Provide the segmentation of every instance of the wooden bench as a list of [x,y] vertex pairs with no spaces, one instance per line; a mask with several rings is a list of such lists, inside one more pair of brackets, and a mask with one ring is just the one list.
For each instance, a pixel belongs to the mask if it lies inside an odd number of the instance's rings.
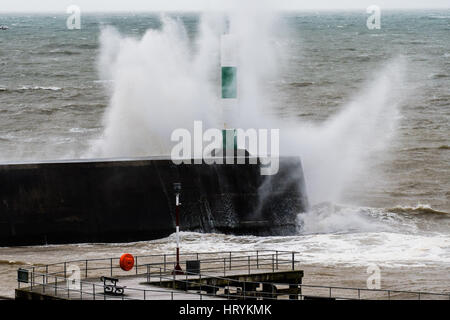
[[104,285],[104,293],[106,294],[119,295],[123,295],[124,293],[125,286],[117,286],[117,282],[120,280],[116,278],[102,276],[99,281],[102,281]]

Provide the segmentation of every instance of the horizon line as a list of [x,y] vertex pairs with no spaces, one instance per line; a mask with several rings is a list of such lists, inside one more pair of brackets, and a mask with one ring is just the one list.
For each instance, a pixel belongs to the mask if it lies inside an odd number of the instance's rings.
[[[181,12],[190,13],[213,12],[228,12],[233,10],[222,9],[212,10],[190,9],[179,9],[143,10],[139,9],[135,10],[130,9],[126,10],[120,9],[94,10],[85,10],[81,9],[82,12],[87,13],[155,13],[170,12],[177,13]],[[354,7],[352,8],[314,8],[292,9],[276,9],[270,10],[276,12],[325,12],[338,11],[342,12],[357,11],[364,11],[365,13],[366,7]],[[40,13],[67,14],[65,10],[45,10],[5,10],[0,12],[0,15],[4,14],[17,13],[35,14]],[[398,10],[407,11],[434,10],[450,10],[450,7],[390,7],[384,9],[380,7],[384,11],[400,11]]]

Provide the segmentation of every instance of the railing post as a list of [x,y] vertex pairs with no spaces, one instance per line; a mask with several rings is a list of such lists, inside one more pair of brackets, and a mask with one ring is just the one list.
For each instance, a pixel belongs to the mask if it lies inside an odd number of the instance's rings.
[[199,273],[199,277],[200,287],[200,300],[202,300],[202,284],[201,273]]
[[83,290],[82,286],[82,282],[80,280],[80,300],[82,300],[82,290]]
[[135,267],[136,271],[136,275],[138,275],[138,258],[136,255],[136,262]]
[[250,276],[250,268],[251,270],[250,263],[250,256],[248,256],[248,273]]
[[166,254],[164,254],[164,272],[166,272]]
[[45,295],[45,275],[43,275],[42,278],[43,292]]
[[113,274],[113,258],[111,258],[110,261],[110,275],[112,278]]
[[223,268],[224,272],[224,277],[226,274],[226,259],[225,257],[223,261],[224,263],[223,267],[225,268]]
[[292,252],[292,270],[295,270],[295,254],[296,253]]
[[57,278],[55,275],[55,296],[57,296]]
[[175,289],[175,285],[176,275],[175,269],[174,267],[173,278],[173,289]]
[[64,262],[64,278],[66,278],[66,262]]
[[88,276],[88,261],[86,258],[85,265],[85,278],[89,277]]
[[276,251],[276,269],[278,270],[279,269],[278,264],[278,251]]
[[33,289],[34,275],[35,267],[32,267],[31,282],[31,292]]
[[93,284],[93,300],[97,300],[95,298],[95,293],[96,295],[95,290],[95,284]]
[[232,253],[230,250],[229,255],[229,270],[232,270]]
[[358,289],[358,299],[360,300],[361,299],[360,296],[360,289]]
[[256,254],[256,259],[257,269],[259,269],[259,252],[257,249]]
[[274,272],[274,254],[272,254],[272,272]]

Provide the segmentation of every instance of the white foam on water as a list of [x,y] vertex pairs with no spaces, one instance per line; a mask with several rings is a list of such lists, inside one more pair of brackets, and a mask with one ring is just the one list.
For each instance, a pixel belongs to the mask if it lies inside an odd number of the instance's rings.
[[298,215],[298,220],[300,224],[300,233],[305,234],[332,233],[368,232],[395,231],[394,227],[385,222],[379,220],[380,216],[384,214],[381,209],[341,206],[334,205],[330,203],[324,203],[314,206],[310,211]]
[[45,90],[54,91],[58,91],[62,90],[62,88],[54,86],[22,86],[17,89],[18,90]]
[[[418,267],[427,264],[444,265],[450,263],[450,237],[443,235],[437,237],[410,235],[392,232],[375,232],[332,234],[313,234],[300,236],[278,237],[265,237],[243,236],[238,237],[219,234],[202,234],[187,232],[181,232],[182,252],[210,252],[212,247],[216,251],[261,250],[279,250],[294,251],[299,253],[298,258],[302,263],[309,264],[334,265],[345,264],[349,266],[365,266],[370,263],[391,267],[412,266]],[[163,252],[172,252],[175,248],[175,234],[157,243],[140,244],[140,248],[144,253],[146,248],[156,247]]]

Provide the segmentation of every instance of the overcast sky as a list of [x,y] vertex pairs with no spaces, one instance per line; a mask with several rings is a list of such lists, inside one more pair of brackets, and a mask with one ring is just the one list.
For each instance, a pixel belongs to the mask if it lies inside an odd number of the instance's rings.
[[[197,11],[215,9],[225,9],[231,7],[234,0],[124,0],[0,0],[0,12],[8,12],[15,11],[28,12],[41,11],[64,12],[68,6],[72,4],[77,5],[84,11],[145,11],[190,10]],[[450,8],[450,0],[388,0],[384,1],[378,0],[309,0],[265,0],[272,8],[287,10],[334,9],[364,9],[371,5],[378,5],[381,9],[404,8]],[[250,2],[253,1],[258,7],[263,0],[239,0],[238,3]]]

